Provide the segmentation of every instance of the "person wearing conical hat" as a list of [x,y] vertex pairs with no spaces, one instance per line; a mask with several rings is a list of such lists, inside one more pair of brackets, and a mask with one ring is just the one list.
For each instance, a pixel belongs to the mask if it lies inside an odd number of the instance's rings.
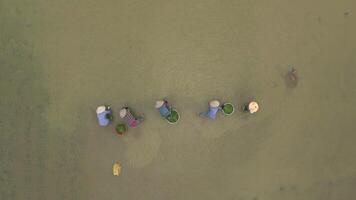
[[156,101],[155,107],[160,113],[160,114],[163,118],[167,118],[170,114],[171,116],[171,109],[166,100],[158,100],[160,101]]
[[257,102],[253,101],[250,102],[244,105],[246,106],[243,107],[243,111],[248,112],[252,113],[251,114],[255,113],[259,110],[259,106]]
[[121,109],[119,114],[120,118],[124,120],[127,125],[132,128],[137,127],[143,120],[143,118],[141,117],[134,117],[132,113],[131,113],[129,108],[127,107],[125,107]]
[[213,100],[209,102],[209,110],[206,112],[200,113],[200,116],[209,118],[210,119],[215,119],[219,110],[220,110],[220,102],[217,100]]
[[97,118],[98,122],[100,126],[108,126],[109,124],[112,120],[112,111],[110,107],[111,106],[98,106],[96,110]]

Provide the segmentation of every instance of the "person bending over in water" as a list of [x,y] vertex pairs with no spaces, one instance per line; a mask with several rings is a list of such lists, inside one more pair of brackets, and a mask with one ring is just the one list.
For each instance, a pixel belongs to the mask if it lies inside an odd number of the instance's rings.
[[220,102],[218,100],[214,100],[209,102],[209,107],[208,111],[200,113],[199,116],[204,117],[206,117],[210,119],[215,119],[219,110],[221,109],[220,106]]
[[167,101],[165,100],[159,100],[158,102],[157,100],[155,107],[160,113],[161,117],[166,118],[170,115],[171,115],[171,107],[169,106]]
[[111,121],[113,120],[112,111],[111,107],[106,105],[104,106],[98,106],[96,110],[97,118],[98,122],[100,126],[108,126]]
[[132,128],[137,127],[142,121],[143,123],[143,118],[141,117],[134,117],[132,113],[131,113],[129,108],[128,107],[124,107],[121,111],[120,109],[120,118],[122,118],[128,126]]
[[242,110],[245,112],[250,112],[252,114],[258,111],[259,107],[258,103],[254,101],[252,101],[248,103],[243,106]]

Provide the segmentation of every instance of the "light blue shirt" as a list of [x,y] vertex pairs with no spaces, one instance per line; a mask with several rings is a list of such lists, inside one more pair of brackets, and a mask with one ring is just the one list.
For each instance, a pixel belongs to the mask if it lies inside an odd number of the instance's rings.
[[106,116],[107,114],[111,114],[111,110],[107,110],[101,113],[97,114],[97,118],[100,126],[108,126],[110,122],[110,121]]
[[160,107],[159,110],[160,113],[162,117],[166,118],[167,117],[171,114],[170,110],[167,105],[164,105]]
[[215,119],[218,111],[219,111],[219,107],[210,107],[208,113],[207,112],[207,117],[209,117],[211,119]]

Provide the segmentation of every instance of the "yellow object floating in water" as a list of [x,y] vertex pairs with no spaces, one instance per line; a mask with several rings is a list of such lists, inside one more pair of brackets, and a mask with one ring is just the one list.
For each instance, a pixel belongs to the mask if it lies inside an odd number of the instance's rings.
[[114,163],[113,168],[113,175],[115,176],[119,176],[121,173],[121,165],[118,163]]

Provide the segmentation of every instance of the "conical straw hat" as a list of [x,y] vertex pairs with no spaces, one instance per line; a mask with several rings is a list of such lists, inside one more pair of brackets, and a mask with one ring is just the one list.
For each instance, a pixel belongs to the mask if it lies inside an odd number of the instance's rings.
[[259,107],[258,103],[253,101],[254,102],[250,102],[249,105],[249,109],[250,113],[254,113],[258,111]]
[[157,109],[163,106],[164,105],[164,101],[160,100],[158,101],[156,101],[155,108]]
[[96,110],[97,115],[98,114],[102,113],[106,110],[105,106],[98,106]]
[[119,111],[121,112],[119,114],[121,118],[124,118],[126,116],[127,112],[127,110],[125,108]]
[[219,107],[220,106],[220,102],[218,100],[214,100],[209,103],[210,107]]

